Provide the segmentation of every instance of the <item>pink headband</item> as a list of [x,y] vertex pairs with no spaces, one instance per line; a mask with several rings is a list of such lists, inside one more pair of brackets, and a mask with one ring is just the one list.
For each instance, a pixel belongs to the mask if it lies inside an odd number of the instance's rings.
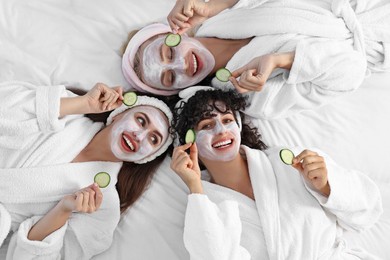
[[146,92],[161,95],[167,96],[176,94],[180,91],[179,89],[167,90],[163,90],[154,88],[143,83],[138,77],[133,68],[134,66],[134,58],[140,46],[146,41],[152,37],[156,35],[165,33],[172,32],[170,26],[160,23],[155,23],[145,27],[135,34],[127,46],[124,54],[122,60],[122,70],[125,78],[132,88],[142,92]]

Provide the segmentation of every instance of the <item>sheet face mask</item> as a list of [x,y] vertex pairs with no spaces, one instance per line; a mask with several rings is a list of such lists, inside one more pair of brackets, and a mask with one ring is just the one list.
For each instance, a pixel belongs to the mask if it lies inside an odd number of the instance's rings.
[[[118,121],[114,122],[113,128],[111,130],[111,149],[116,158],[121,159],[119,160],[134,162],[143,159],[157,151],[166,141],[168,137],[168,124],[164,114],[156,108],[148,106],[137,106],[124,112],[126,114]],[[160,144],[157,146],[152,145],[150,135],[153,134],[150,128],[150,124],[154,124],[156,130],[158,130],[162,137]],[[141,118],[146,122],[145,115],[149,118],[150,122],[144,129],[140,122]],[[127,143],[131,143],[134,148],[138,147],[138,150],[134,151],[130,151]]]
[[[187,36],[182,36],[182,39],[179,45],[175,47],[166,47],[171,49],[172,53],[172,60],[168,61],[162,60],[162,46],[165,45],[165,35],[162,35],[145,47],[142,58],[142,67],[145,84],[147,84],[158,89],[181,89],[189,86],[194,85],[204,79],[212,70],[215,64],[214,58],[210,52],[198,41]],[[174,77],[174,83],[170,86],[166,86],[162,84],[163,72],[172,70]],[[187,68],[193,71],[190,72],[191,76],[188,75]],[[192,73],[195,69],[195,74]]]
[[[234,159],[238,154],[241,142],[241,137],[239,128],[236,121],[233,121],[227,124],[222,124],[221,116],[220,112],[216,117],[213,117],[215,121],[215,126],[211,129],[200,130],[196,134],[196,143],[198,147],[198,151],[200,156],[209,160],[220,161],[229,161]],[[226,133],[226,136],[234,139],[232,147],[224,148],[228,150],[218,150],[217,148],[213,148],[213,138],[222,133]],[[215,144],[216,139],[214,139]]]

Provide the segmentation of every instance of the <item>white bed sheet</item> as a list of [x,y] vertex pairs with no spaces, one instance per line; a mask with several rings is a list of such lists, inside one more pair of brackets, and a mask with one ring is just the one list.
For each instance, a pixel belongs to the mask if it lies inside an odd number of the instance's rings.
[[[175,0],[152,0],[146,1],[124,0],[85,0],[81,1],[65,0],[0,0],[0,81],[16,79],[44,85],[61,84],[88,89],[98,81],[113,85],[127,86],[120,69],[121,56],[120,47],[127,37],[128,32],[151,22],[164,20]],[[346,236],[351,243],[361,245],[386,260],[390,254],[390,183],[390,176],[387,165],[390,143],[389,135],[390,131],[390,74],[374,74],[364,82],[356,92],[338,99],[333,103],[314,111],[308,111],[288,119],[269,121],[256,120],[254,123],[259,127],[267,144],[292,146],[299,145],[319,147],[330,155],[343,166],[361,170],[373,178],[381,189],[385,212],[379,222],[371,229],[361,234],[350,233]],[[131,210],[124,214],[115,234],[114,243],[110,249],[96,259],[189,259],[182,240],[182,233],[187,190],[181,181],[169,168],[169,162],[167,159],[154,179],[150,188]],[[0,252],[0,259],[5,258]]]

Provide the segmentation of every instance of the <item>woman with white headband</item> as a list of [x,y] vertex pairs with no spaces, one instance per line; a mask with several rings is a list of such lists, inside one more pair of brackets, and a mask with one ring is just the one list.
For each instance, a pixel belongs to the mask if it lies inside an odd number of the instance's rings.
[[[232,91],[226,91],[200,88],[189,88],[179,93],[182,100],[178,102],[174,111],[173,128],[181,145],[174,148],[170,167],[182,178],[189,191],[184,227],[184,244],[192,259],[206,259],[210,260],[235,259],[370,259],[369,254],[360,249],[349,248],[342,239],[342,229],[362,230],[371,226],[377,221],[383,210],[379,191],[375,183],[365,175],[356,171],[343,169],[321,151],[308,150],[297,147],[287,150],[276,147],[268,149],[261,140],[257,129],[249,126],[240,110],[245,109],[245,99]],[[187,139],[186,134],[190,128],[195,134],[192,139]],[[206,170],[201,172],[201,166]]]
[[[153,173],[165,157],[166,151],[172,142],[169,130],[172,114],[167,104],[156,98],[138,95],[129,106],[123,104],[122,87],[111,88],[100,82],[84,95],[78,96],[61,86],[37,86],[23,82],[7,82],[0,84],[1,106],[0,133],[0,246],[11,230],[6,259],[89,259],[109,248],[120,215],[140,197],[148,184]],[[94,121],[83,115],[105,113],[106,124]]]
[[[129,41],[122,62],[123,73],[130,86],[136,90],[163,95],[177,94],[181,89],[198,84],[208,85],[207,80],[213,78],[211,84],[214,88],[235,89],[241,93],[247,93],[249,104],[245,113],[255,117],[270,118],[287,117],[294,113],[318,107],[331,101],[337,96],[353,91],[359,87],[367,73],[378,70],[390,70],[385,55],[388,51],[381,46],[390,41],[390,33],[377,31],[364,27],[364,31],[373,38],[365,38],[361,33],[363,26],[350,6],[344,5],[346,1],[334,1],[329,6],[319,2],[306,0],[289,2],[283,1],[258,1],[216,0],[212,1],[192,0],[178,0],[168,17],[169,26],[162,24],[151,24],[138,31]],[[171,47],[165,44],[166,35],[175,32],[181,33],[181,41],[177,46]],[[213,76],[220,68],[226,68],[233,74],[224,83]],[[186,35],[186,31],[201,24],[194,37]],[[381,12],[381,4],[374,7],[375,11]],[[359,10],[364,8],[359,4]],[[366,9],[370,10],[369,3]]]

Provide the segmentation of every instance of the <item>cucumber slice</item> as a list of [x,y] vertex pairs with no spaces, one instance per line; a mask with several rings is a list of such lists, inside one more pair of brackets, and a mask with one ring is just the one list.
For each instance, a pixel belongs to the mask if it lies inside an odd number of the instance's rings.
[[94,182],[97,183],[100,188],[104,188],[108,186],[110,182],[110,175],[106,172],[100,172],[96,174],[94,178]]
[[123,97],[124,99],[123,98],[123,103],[128,106],[133,106],[137,101],[137,94],[134,92],[128,92],[126,93],[125,93]]
[[283,162],[284,163],[288,165],[292,165],[293,158],[295,157],[295,156],[291,150],[287,149],[282,149],[279,154],[281,159]]
[[190,143],[194,143],[196,139],[196,135],[194,130],[193,129],[189,129],[186,133],[185,138],[185,142],[186,144]]
[[174,47],[178,45],[181,41],[181,36],[179,34],[175,34],[171,33],[172,34],[168,34],[165,39],[165,44],[170,47]]
[[219,69],[216,73],[216,78],[222,82],[226,82],[228,81],[230,76],[231,76],[231,72],[227,69],[226,68],[223,68]]

